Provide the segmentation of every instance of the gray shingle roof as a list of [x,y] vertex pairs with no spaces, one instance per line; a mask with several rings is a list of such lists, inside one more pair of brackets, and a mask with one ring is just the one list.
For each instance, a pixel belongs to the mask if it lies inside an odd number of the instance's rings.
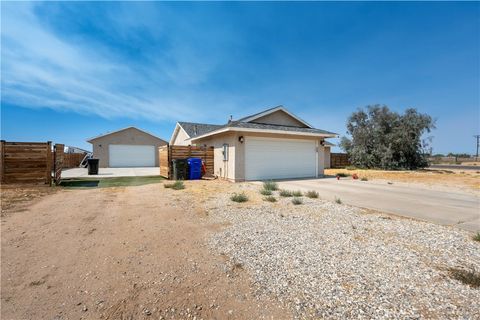
[[314,133],[323,134],[337,134],[335,133],[319,129],[311,128],[306,128],[289,126],[281,125],[265,124],[246,122],[238,121],[234,121],[224,126],[224,127],[241,128],[248,128],[259,129],[274,130],[296,132]]
[[188,135],[192,138],[196,136],[202,135],[208,132],[224,127],[224,125],[204,124],[200,123],[182,122],[178,122],[181,127],[185,130]]
[[308,128],[291,126],[246,122],[244,120],[263,113],[282,107],[283,106],[278,106],[262,111],[256,114],[245,117],[235,121],[233,121],[223,125],[206,124],[186,122],[178,122],[181,127],[186,131],[188,135],[192,138],[203,135],[209,132],[224,128],[249,128],[253,129],[274,130],[286,132],[299,132],[319,134],[328,134],[337,135],[336,133],[314,128]]

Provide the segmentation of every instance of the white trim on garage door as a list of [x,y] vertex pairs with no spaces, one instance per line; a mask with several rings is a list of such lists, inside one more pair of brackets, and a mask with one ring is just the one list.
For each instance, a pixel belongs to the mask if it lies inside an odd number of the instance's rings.
[[109,167],[155,167],[155,147],[152,145],[121,145],[109,144]]
[[318,171],[317,148],[317,144],[316,140],[285,139],[273,138],[245,137],[245,180],[252,180],[280,179],[295,178],[316,177]]

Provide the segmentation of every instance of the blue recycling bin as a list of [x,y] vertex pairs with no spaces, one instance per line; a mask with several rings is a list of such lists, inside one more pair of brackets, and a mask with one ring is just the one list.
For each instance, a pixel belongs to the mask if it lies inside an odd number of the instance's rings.
[[188,167],[188,172],[189,180],[196,180],[201,179],[201,175],[202,161],[200,158],[189,158],[187,159]]

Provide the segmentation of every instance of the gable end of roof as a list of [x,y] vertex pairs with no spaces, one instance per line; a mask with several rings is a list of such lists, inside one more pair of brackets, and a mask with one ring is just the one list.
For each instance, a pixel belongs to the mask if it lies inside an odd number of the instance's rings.
[[132,129],[136,130],[160,140],[166,143],[169,143],[163,139],[152,134],[146,131],[145,131],[133,126],[129,126],[129,127],[124,128],[114,131],[110,132],[88,139],[87,142],[92,143],[96,140],[113,134],[120,133],[120,132]]

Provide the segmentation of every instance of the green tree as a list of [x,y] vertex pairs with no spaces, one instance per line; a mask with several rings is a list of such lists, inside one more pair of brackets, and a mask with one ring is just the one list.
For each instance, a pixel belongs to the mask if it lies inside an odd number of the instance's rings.
[[341,148],[347,152],[353,165],[366,168],[399,169],[414,169],[428,166],[426,154],[428,146],[432,138],[422,139],[423,135],[435,128],[435,122],[428,114],[422,114],[411,108],[405,110],[404,115],[389,110],[388,106],[372,105],[351,114],[347,122],[347,132],[352,138],[342,137],[340,144]]

